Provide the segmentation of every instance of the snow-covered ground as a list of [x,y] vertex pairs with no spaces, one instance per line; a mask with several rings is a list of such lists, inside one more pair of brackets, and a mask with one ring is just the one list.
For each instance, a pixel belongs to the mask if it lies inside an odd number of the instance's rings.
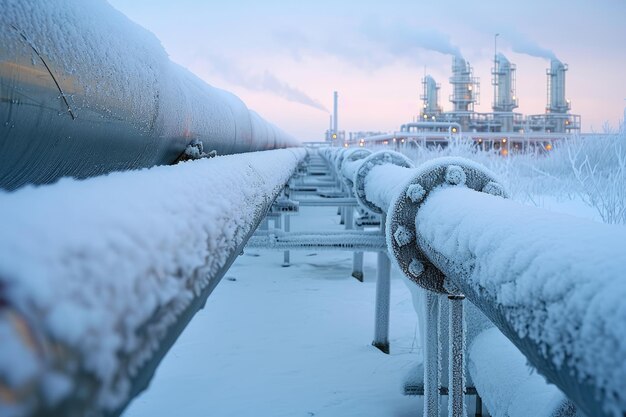
[[[392,272],[391,293],[390,356],[371,346],[373,335],[376,254],[365,254],[365,281],[361,283],[351,277],[351,253],[292,251],[292,266],[282,269],[282,252],[248,250],[236,262],[208,300],[205,309],[199,312],[161,364],[149,389],[132,403],[125,413],[125,417],[182,415],[187,416],[421,416],[421,399],[404,396],[402,392],[404,377],[421,358],[418,346],[417,320],[409,292],[398,270]],[[292,230],[342,230],[335,208],[304,208],[292,221]]]

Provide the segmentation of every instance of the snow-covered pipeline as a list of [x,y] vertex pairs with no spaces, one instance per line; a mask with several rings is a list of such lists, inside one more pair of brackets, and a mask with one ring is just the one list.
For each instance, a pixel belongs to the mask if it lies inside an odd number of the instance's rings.
[[47,183],[65,175],[82,178],[118,170],[133,169],[174,162],[193,139],[202,141],[206,152],[214,150],[220,155],[295,146],[295,139],[261,118],[233,94],[208,85],[190,72],[170,61],[163,47],[154,35],[131,21],[103,0],[4,0],[0,17],[0,188],[13,189],[27,183]]
[[420,209],[416,218],[418,245],[428,257],[525,355],[534,367],[556,385],[589,416],[622,416],[626,411],[626,396],[622,388],[626,382],[626,309],[624,301],[626,297],[626,227],[601,224],[561,214],[553,213],[461,187],[450,187],[432,192]]
[[[491,190],[481,193],[465,187],[464,180],[455,185],[447,184],[429,194],[406,196],[416,202],[425,197],[415,222],[418,246],[432,263],[450,279],[520,350],[540,373],[557,386],[588,415],[621,416],[626,410],[626,398],[620,388],[626,383],[626,329],[626,310],[623,306],[626,295],[623,274],[626,269],[626,230],[621,226],[607,226],[526,206],[488,194],[498,194],[499,190],[490,183]],[[378,180],[364,178],[366,197],[383,209],[390,206],[390,189],[402,193],[408,192],[409,188],[397,186],[408,178],[399,167],[392,168],[373,167],[367,175],[379,175]],[[499,402],[504,395],[488,378],[507,378],[507,374],[474,369],[477,384],[495,393]],[[490,364],[490,356],[470,347],[470,362],[474,365]],[[550,389],[554,399],[547,398],[544,403],[548,409],[562,405],[557,393]],[[530,376],[524,377],[523,365],[508,370],[531,384]],[[505,404],[499,404],[502,415],[515,415]],[[434,162],[414,170],[417,172],[437,168]],[[518,361],[503,341],[501,351]],[[327,150],[323,152],[330,160],[341,151]],[[508,385],[511,390],[519,390],[522,384]],[[522,387],[525,392],[530,392],[535,388]],[[515,407],[513,395],[508,406]],[[359,171],[357,165],[346,172]],[[534,378],[534,385],[542,383]],[[524,409],[515,410],[523,415]]]
[[56,184],[37,187],[28,186],[13,192],[0,192],[0,377],[0,416],[48,415],[115,415],[134,396],[146,386],[159,361],[228,268],[306,154],[300,147],[219,157],[129,172],[121,172],[83,180],[62,179]]

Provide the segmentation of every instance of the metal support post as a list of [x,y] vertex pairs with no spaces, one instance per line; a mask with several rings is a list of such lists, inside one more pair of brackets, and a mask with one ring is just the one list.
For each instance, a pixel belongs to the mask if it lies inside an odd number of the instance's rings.
[[347,206],[349,207],[345,207],[345,230],[353,230],[354,228],[354,207],[352,206]]
[[425,320],[424,367],[424,400],[423,417],[439,417],[439,410],[440,406],[439,399],[439,374],[440,370],[439,365],[439,295],[430,291],[426,291]]
[[[377,273],[376,292],[375,315],[375,331],[374,340],[372,344],[384,353],[389,353],[389,343],[388,339],[389,335],[390,299],[390,285],[391,263],[389,258],[387,252],[380,252],[377,256]],[[383,218],[381,222],[381,231],[384,236],[385,230],[385,215],[383,214]]]
[[[353,270],[351,275],[359,281],[362,282],[364,277],[363,272],[363,261],[364,257],[363,252],[354,252],[353,257]],[[356,230],[361,231],[365,230],[363,226],[356,225]]]
[[[288,250],[284,251],[284,258],[282,266],[286,267],[290,266],[290,252],[291,251]],[[286,232],[290,232],[290,220],[291,216],[289,215],[284,215],[284,231]]]
[[464,399],[465,383],[465,354],[464,309],[463,302],[465,295],[448,295],[449,303],[449,382],[448,417],[466,417],[466,411]]
[[449,325],[450,321],[450,308],[447,295],[439,295],[440,300],[439,305],[438,329],[439,335],[439,367],[440,371],[439,380],[440,386],[448,390],[449,386],[450,364],[449,365],[450,349],[450,341],[449,339],[450,329]]

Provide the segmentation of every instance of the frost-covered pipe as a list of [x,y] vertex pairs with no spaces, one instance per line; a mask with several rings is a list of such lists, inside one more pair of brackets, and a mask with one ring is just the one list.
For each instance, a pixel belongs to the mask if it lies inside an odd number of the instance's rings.
[[[397,265],[409,280],[428,290],[445,294],[459,294],[459,289],[449,282],[445,284],[443,275],[416,246],[416,229],[415,220],[418,209],[428,199],[429,193],[440,188],[463,187],[497,196],[507,196],[507,192],[494,175],[483,167],[470,161],[460,158],[440,158],[425,163],[414,170],[414,175],[405,185],[393,202],[389,212],[388,231],[387,235],[388,247]],[[507,383],[508,379],[521,381],[529,375],[526,369],[513,368],[505,370],[492,370],[494,363],[505,363],[508,359],[493,356],[471,357],[472,363],[480,368],[476,375],[482,384],[475,384],[481,394],[489,405],[501,396],[497,387],[512,388]],[[480,332],[493,326],[481,312],[470,302],[465,301],[468,328],[466,338],[469,346],[473,346],[474,340]],[[572,415],[571,409],[575,408],[560,395],[563,402],[552,408],[547,406],[535,415],[554,416]],[[531,384],[536,392],[560,392],[555,387],[549,386],[540,379],[533,379]],[[497,417],[509,415],[510,407],[502,407],[498,409],[490,408],[490,412]],[[447,341],[442,337],[447,334],[447,325],[445,331],[440,329],[442,348],[446,351]],[[410,284],[413,294],[418,296],[424,292]],[[446,355],[441,355],[442,360],[441,365],[448,369]],[[442,373],[441,377],[442,383],[447,384],[447,379],[447,373]],[[447,316],[447,309],[442,309],[440,314]],[[510,392],[507,398],[513,398],[516,393]],[[460,371],[459,366],[450,369]],[[425,326],[428,332],[429,326],[427,322]],[[444,325],[444,320],[440,320],[440,324]],[[517,351],[518,357],[523,355]],[[494,392],[491,387],[496,387]]]
[[303,149],[288,149],[219,157],[132,172],[123,172],[81,181],[66,179],[49,186],[26,187],[11,193],[0,193],[0,416],[56,415],[71,416],[119,414],[132,398],[146,387],[160,361],[238,255],[306,153]]
[[[357,169],[353,180],[354,190],[354,194],[361,206],[374,213],[380,214],[386,212],[393,196],[388,192],[390,187],[403,182],[402,179],[412,171],[407,168],[413,168],[413,162],[403,155],[397,152],[389,151],[380,151],[365,158]],[[400,178],[392,178],[393,174],[402,176]]]
[[270,230],[265,233],[253,236],[248,242],[248,247],[278,250],[316,250],[353,251],[358,250],[372,252],[386,252],[386,244],[384,235],[379,232],[370,232],[349,230],[338,232],[284,232],[277,230]]
[[532,416],[557,417],[580,416],[582,413],[576,413],[576,408],[555,385],[546,383],[544,378],[532,369],[524,355],[495,327],[490,327],[472,337],[472,342],[468,343],[467,360],[468,373],[491,415],[495,417],[523,417]]
[[200,140],[206,152],[214,150],[220,155],[270,149],[297,145],[294,139],[253,112],[235,95],[209,85],[185,69],[173,63],[156,37],[127,18],[103,0],[65,0],[52,2],[44,0],[4,0],[0,17],[0,157],[0,188],[13,189],[27,183],[49,183],[63,176],[84,178],[110,172],[172,163],[182,155],[190,142]]
[[412,169],[392,164],[386,164],[373,167],[365,179],[364,187],[366,199],[386,213],[392,201],[401,190],[405,181],[409,179],[413,174]]
[[342,173],[346,181],[350,181],[352,182],[357,170],[360,166],[363,161],[361,160],[358,160],[354,161],[349,161],[343,164],[342,169]]
[[342,163],[340,168],[341,174],[346,185],[348,189],[351,193],[353,192],[354,182],[354,178],[358,169],[365,158],[372,154],[371,150],[365,149],[358,148],[360,149],[352,149],[347,152],[345,157]]
[[626,297],[623,275],[626,270],[626,229],[622,226],[610,226],[533,208],[463,187],[447,187],[430,193],[419,210],[415,219],[418,246],[433,264],[514,343],[540,373],[557,386],[589,416],[622,416],[626,411],[626,396],[622,388],[626,382],[626,312],[623,301]]

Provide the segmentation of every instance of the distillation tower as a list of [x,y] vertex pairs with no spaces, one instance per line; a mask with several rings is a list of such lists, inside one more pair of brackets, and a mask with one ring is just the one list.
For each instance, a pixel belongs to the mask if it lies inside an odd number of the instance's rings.
[[494,116],[494,120],[499,123],[502,131],[514,131],[514,120],[516,115],[512,111],[518,107],[518,101],[516,95],[516,80],[515,75],[516,67],[502,54],[500,53],[495,56],[494,65],[491,72],[492,76],[492,84],[494,87],[494,99],[492,105]]
[[440,87],[432,76],[426,75],[423,80],[423,93],[420,97],[423,102],[419,118],[420,122],[458,123],[464,131],[477,132],[518,132],[572,133],[580,130],[580,116],[570,114],[571,104],[565,95],[565,74],[568,66],[553,58],[547,73],[547,85],[548,101],[545,114],[524,116],[514,111],[519,105],[516,93],[516,66],[502,54],[494,55],[494,65],[491,72],[494,89],[492,112],[488,113],[474,112],[474,106],[479,103],[479,79],[473,76],[472,67],[462,57],[453,57],[451,82],[452,92],[449,99],[453,107],[452,111],[443,112],[439,104],[438,98]]

